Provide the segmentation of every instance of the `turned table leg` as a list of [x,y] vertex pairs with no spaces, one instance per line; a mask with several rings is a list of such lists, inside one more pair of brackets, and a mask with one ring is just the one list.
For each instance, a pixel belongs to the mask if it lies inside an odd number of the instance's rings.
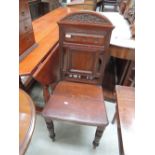
[[48,130],[50,135],[50,139],[51,137],[54,142],[55,140],[54,126],[53,121],[48,119],[45,119],[45,120],[47,127]]
[[107,126],[103,126],[101,127],[97,127],[95,135],[95,140],[94,138],[93,145],[95,149],[98,145],[99,147],[99,142],[101,138],[106,127]]

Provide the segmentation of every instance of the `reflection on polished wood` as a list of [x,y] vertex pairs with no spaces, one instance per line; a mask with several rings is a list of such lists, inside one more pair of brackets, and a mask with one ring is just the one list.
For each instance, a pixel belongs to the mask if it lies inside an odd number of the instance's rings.
[[120,142],[120,153],[126,155],[130,155],[135,154],[135,148],[134,150],[135,145],[134,141],[135,141],[135,104],[135,89],[132,87],[120,86],[116,86],[117,105],[118,123],[118,134]]
[[33,102],[29,96],[22,90],[20,88],[19,93],[19,151],[20,155],[23,155],[26,150],[31,139],[32,134],[34,129],[36,116],[35,112],[35,108]]

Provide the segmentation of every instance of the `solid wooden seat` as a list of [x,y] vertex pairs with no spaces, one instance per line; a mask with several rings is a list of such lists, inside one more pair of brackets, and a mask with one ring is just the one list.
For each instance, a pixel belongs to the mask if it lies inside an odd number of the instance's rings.
[[107,125],[108,123],[105,107],[104,103],[104,99],[102,89],[102,88],[103,87],[94,85],[86,84],[71,82],[70,82],[63,81],[59,82],[55,89],[53,94],[51,96],[42,113],[44,117],[49,117],[53,119],[66,120],[79,123],[82,124],[86,124],[90,125],[99,126]]

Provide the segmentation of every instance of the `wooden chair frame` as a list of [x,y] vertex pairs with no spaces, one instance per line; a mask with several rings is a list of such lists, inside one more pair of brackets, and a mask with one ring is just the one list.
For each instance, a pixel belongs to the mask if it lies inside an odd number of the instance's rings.
[[[53,119],[69,121],[81,124],[97,126],[95,137],[93,144],[94,147],[98,146],[101,137],[108,123],[106,112],[104,105],[104,99],[101,85],[104,73],[105,66],[108,59],[109,52],[108,51],[110,41],[111,33],[114,27],[109,20],[105,17],[101,15],[94,12],[84,11],[72,13],[62,19],[58,22],[59,28],[59,52],[60,60],[59,58],[60,66],[60,81],[53,92],[53,95],[49,96],[48,85],[44,86],[44,94],[47,103],[42,113],[42,114],[45,119],[51,138],[55,141],[55,135],[54,128]],[[69,100],[74,102],[74,99],[70,98],[69,95],[73,96],[77,100],[79,101],[83,99],[82,103],[77,103],[80,108],[84,102],[88,102],[90,105],[90,107],[98,106],[98,109],[101,113],[103,109],[103,121],[100,116],[97,122],[90,120],[81,120],[80,117],[72,119],[67,120],[66,114],[59,116],[57,112],[53,115],[50,110],[53,110],[50,105],[57,107],[57,105],[61,106],[61,102],[64,103],[60,109],[62,110],[65,103],[63,99],[68,97]],[[82,92],[78,92],[74,89],[78,88],[93,88],[92,92],[88,91],[88,95],[92,94],[89,99],[87,92],[83,92],[85,94],[84,98],[81,94],[80,99],[75,95],[77,95]],[[86,109],[95,116],[94,109]],[[93,98],[93,91],[97,91],[97,97]],[[68,94],[64,95],[68,90]],[[71,94],[73,90],[73,95]],[[80,112],[76,112],[76,114]]]

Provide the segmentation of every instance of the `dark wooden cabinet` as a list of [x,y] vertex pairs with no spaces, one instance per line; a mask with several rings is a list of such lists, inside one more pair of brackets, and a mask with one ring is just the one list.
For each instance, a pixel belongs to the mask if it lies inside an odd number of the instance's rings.
[[49,3],[45,2],[42,0],[29,0],[29,4],[30,12],[32,20],[34,20],[42,16],[50,11],[49,7]]
[[38,18],[40,15],[41,17],[41,8],[40,10],[41,4],[40,6],[41,0],[34,0],[36,1],[29,0],[29,6],[32,20]]
[[19,0],[19,50],[20,60],[24,57],[36,46],[35,41],[33,29],[32,24],[31,17],[29,9],[28,1],[26,0]]
[[59,27],[59,37],[60,53],[61,73],[61,77],[66,80],[75,81],[86,82],[94,84],[98,83],[102,83],[105,66],[108,60],[109,52],[108,50],[111,34],[113,27],[111,23],[107,18],[103,18],[103,16],[93,13],[81,12],[78,14],[72,14],[59,22],[58,21]]

